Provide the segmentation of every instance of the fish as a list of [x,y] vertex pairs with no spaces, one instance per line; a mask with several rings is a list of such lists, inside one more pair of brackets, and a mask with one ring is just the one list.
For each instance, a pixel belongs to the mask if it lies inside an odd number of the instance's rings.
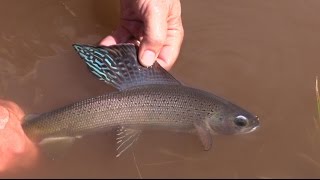
[[124,43],[108,46],[97,46],[82,44],[73,44],[74,49],[85,63],[92,74],[107,85],[111,85],[116,90],[95,97],[87,98],[41,114],[27,116],[23,122],[22,127],[26,135],[35,143],[56,155],[71,147],[75,140],[94,133],[101,133],[116,129],[116,138],[117,142],[116,151],[116,157],[120,156],[136,142],[143,131],[148,129],[192,133],[198,136],[204,150],[209,151],[213,145],[213,136],[218,134],[227,135],[247,134],[256,130],[260,125],[259,117],[232,102],[209,92],[184,85],[156,62],[151,67],[145,67],[140,64],[137,56],[139,47],[130,43]]

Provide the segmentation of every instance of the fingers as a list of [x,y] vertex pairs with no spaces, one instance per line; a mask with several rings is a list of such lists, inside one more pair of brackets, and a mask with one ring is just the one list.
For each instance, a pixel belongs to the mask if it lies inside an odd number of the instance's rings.
[[177,59],[180,52],[180,51],[184,36],[184,30],[180,19],[178,23],[175,28],[169,28],[167,37],[167,41],[163,47],[158,57],[158,62],[161,66],[167,70],[170,70]]
[[4,100],[0,100],[0,106],[1,106],[7,109],[10,114],[14,114],[19,121],[21,121],[24,115],[25,115],[23,110],[15,103],[11,101]]
[[140,47],[139,51],[139,55],[140,63],[145,66],[150,66],[155,62],[156,58],[159,54],[166,40],[167,34],[167,20],[168,10],[161,9],[162,7],[160,8],[151,8],[146,12],[145,17],[144,25],[145,27],[142,41]]
[[0,107],[0,130],[5,128],[6,124],[8,123],[9,117],[9,113],[7,109],[5,107],[1,106]]
[[120,25],[112,34],[106,37],[100,41],[99,45],[108,46],[116,44],[125,42],[129,40],[131,36],[131,34],[128,30],[123,27],[125,26]]
[[38,153],[36,146],[31,142],[25,134],[21,126],[21,121],[24,113],[20,107],[15,103],[11,101],[0,100],[0,120],[7,119],[6,125],[4,129],[0,129],[0,172],[15,170],[19,167],[24,167],[32,165],[35,161]]
[[100,45],[108,46],[120,43],[132,42],[130,41],[135,40],[140,41],[139,52],[139,60],[142,65],[148,67],[152,65],[157,60],[161,66],[167,70],[171,69],[178,57],[184,36],[184,32],[181,17],[181,6],[179,0],[169,1],[154,0],[156,1],[148,0],[126,1],[123,0],[121,14],[122,14],[121,25],[110,35],[103,39],[100,43]]

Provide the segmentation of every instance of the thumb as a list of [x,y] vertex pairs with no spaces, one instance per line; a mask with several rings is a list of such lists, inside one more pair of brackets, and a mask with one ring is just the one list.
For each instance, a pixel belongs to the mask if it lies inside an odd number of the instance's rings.
[[144,24],[144,33],[142,41],[140,46],[139,55],[140,62],[142,65],[147,67],[153,65],[163,46],[165,42],[167,34],[167,22],[166,18],[167,13],[162,10],[160,11],[156,9],[152,9],[151,13],[146,15],[146,18]]

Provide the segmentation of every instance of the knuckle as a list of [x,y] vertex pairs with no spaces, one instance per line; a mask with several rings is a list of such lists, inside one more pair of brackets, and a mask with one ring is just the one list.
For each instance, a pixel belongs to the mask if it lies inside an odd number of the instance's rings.
[[154,36],[149,38],[149,43],[155,46],[162,46],[165,42],[165,38],[161,36]]
[[185,34],[184,29],[182,26],[179,32],[181,38],[183,39]]

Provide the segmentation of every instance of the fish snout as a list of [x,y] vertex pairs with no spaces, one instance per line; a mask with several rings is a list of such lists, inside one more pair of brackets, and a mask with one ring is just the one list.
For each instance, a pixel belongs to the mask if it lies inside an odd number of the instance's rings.
[[248,131],[248,133],[252,132],[256,130],[260,127],[260,123],[259,118],[260,117],[256,116],[255,117],[253,120],[252,126],[251,130]]

